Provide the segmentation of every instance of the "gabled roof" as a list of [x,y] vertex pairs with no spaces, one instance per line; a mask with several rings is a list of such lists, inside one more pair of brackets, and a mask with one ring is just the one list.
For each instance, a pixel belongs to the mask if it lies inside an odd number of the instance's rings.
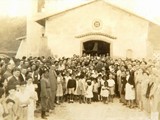
[[105,3],[109,5],[125,12],[133,15],[142,19],[150,22],[154,24],[158,24],[154,22],[135,13],[133,13],[129,11],[123,9],[118,6],[112,5],[114,4],[109,3],[105,0],[86,0],[84,3],[84,1],[80,3],[73,6],[70,6],[66,8],[59,10],[49,11],[43,12],[39,14],[36,16],[35,16],[34,20],[43,26],[45,25],[43,24],[45,20],[46,19],[53,16],[67,12],[72,10],[77,9],[84,6],[100,1],[104,1]]

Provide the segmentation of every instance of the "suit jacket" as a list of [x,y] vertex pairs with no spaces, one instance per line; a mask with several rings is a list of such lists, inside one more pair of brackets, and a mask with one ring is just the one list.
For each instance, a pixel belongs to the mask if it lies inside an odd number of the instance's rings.
[[41,89],[41,95],[40,93],[41,97],[49,97],[47,90],[48,88],[49,90],[50,86],[49,80],[43,77],[42,78],[40,81]]
[[35,84],[39,84],[40,82],[40,76],[38,72],[39,71],[34,71],[32,75],[34,85]]
[[10,77],[11,75],[12,77],[12,75],[11,71],[8,70],[4,72],[6,73],[3,74],[3,79],[6,79]]
[[57,89],[57,75],[55,71],[52,67],[51,65],[49,72],[49,76],[50,86],[52,91],[56,91]]
[[20,85],[20,80],[19,80],[14,76],[12,76],[9,80],[7,86],[7,88],[11,87],[11,86],[16,88],[17,85]]
[[20,83],[26,80],[25,79],[22,75],[23,74],[20,74],[19,79]]

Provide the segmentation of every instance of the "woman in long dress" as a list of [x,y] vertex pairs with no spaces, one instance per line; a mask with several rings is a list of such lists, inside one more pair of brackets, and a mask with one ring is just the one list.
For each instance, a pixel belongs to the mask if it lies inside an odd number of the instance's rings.
[[57,104],[60,104],[60,100],[62,100],[63,94],[63,87],[62,86],[63,78],[60,72],[57,77],[57,93],[56,91]]
[[147,72],[143,72],[143,79],[141,84],[142,86],[141,93],[142,91],[142,102],[143,106],[142,104],[144,110],[148,113],[150,112],[149,101],[146,97],[147,85],[148,87],[149,79],[149,74]]
[[125,98],[127,102],[127,106],[131,108],[135,107],[133,106],[135,98],[135,86],[133,76],[132,77],[129,71],[127,71],[126,74],[127,74],[126,78],[127,82],[125,88]]
[[143,73],[142,75],[143,71],[142,69],[138,69],[137,73],[138,73],[136,76],[135,83],[136,81],[136,98],[138,106],[140,109],[141,110],[143,110],[142,101],[142,87]]
[[28,115],[27,119],[30,120],[34,120],[34,112],[36,109],[36,102],[38,99],[37,92],[34,90],[38,87],[33,84],[33,80],[32,77],[30,77],[28,78],[27,79],[26,91],[30,97],[29,98],[28,110],[27,117]]

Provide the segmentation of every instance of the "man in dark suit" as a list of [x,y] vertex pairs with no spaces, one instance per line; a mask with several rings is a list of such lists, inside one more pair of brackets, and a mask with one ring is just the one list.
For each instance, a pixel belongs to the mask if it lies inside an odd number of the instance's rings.
[[14,87],[18,87],[16,86],[20,85],[20,81],[19,78],[20,74],[20,70],[21,69],[15,68],[13,70],[13,75],[9,80],[7,86],[7,88],[10,88],[11,86]]
[[44,65],[42,72],[42,77],[40,81],[41,85],[41,94],[40,92],[41,100],[41,118],[44,119],[48,119],[46,118],[47,116],[46,114],[47,110],[48,110],[52,107],[48,105],[50,105],[50,103],[51,91],[49,79],[49,69],[45,66]]
[[55,105],[55,101],[57,88],[57,75],[55,69],[55,65],[53,65],[54,63],[52,62],[55,62],[49,59],[46,61],[46,64],[49,69],[49,79],[51,91],[52,92],[51,97],[51,102],[50,100],[52,109],[54,109]]
[[21,72],[19,78],[20,83],[25,82],[26,81],[26,77],[27,69],[26,67],[22,67],[21,70]]

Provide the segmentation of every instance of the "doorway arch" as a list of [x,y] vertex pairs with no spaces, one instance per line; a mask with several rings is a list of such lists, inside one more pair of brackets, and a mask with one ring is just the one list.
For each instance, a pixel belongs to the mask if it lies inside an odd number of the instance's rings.
[[99,40],[89,40],[84,42],[83,41],[83,46],[82,53],[89,54],[92,56],[97,55],[110,55],[110,43],[105,41]]

